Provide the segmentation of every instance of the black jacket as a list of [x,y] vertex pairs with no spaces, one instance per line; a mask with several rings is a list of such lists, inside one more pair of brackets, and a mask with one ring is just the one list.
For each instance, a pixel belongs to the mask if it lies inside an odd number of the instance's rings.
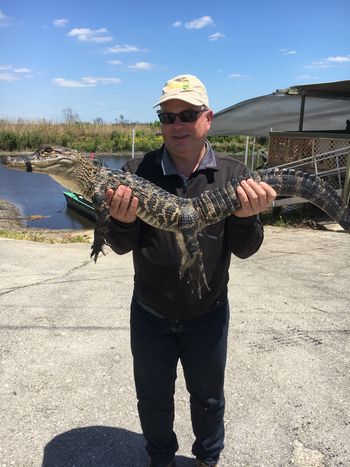
[[[138,219],[132,224],[124,224],[112,219],[110,231],[107,240],[116,254],[124,254],[132,250],[135,270],[134,283],[134,295],[139,302],[157,313],[173,321],[182,321],[196,318],[213,310],[227,298],[228,271],[231,253],[242,259],[250,256],[258,250],[263,240],[263,227],[257,216],[238,218],[232,215],[222,221],[207,227],[198,235],[203,254],[204,265],[210,290],[203,290],[201,300],[196,294],[192,294],[185,277],[180,281],[179,274],[180,257],[174,233],[157,229]],[[215,155],[217,167],[194,171],[186,185],[180,175],[164,175],[161,163],[163,148],[148,153],[141,159],[132,159],[124,166],[124,170],[134,173],[154,183],[171,193],[184,197],[194,197],[206,190],[211,190],[233,178],[237,178],[241,175],[245,176],[249,174],[248,169],[240,162],[229,156]]]

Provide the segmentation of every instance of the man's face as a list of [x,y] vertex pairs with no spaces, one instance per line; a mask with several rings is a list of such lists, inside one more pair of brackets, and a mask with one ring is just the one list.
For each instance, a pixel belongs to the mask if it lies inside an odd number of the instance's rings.
[[[207,110],[198,114],[196,121],[192,122],[181,122],[180,118],[176,117],[175,122],[171,124],[162,124],[161,127],[163,139],[166,146],[171,155],[179,157],[193,156],[202,149],[206,137],[211,125],[213,114],[211,110]],[[161,105],[161,112],[179,113],[186,110],[198,110],[198,107],[192,105],[180,100],[171,100]]]

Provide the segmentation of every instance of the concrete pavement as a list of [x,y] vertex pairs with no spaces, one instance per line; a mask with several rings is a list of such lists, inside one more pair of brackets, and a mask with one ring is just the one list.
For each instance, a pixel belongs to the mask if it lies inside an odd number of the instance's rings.
[[[129,342],[129,305],[133,277],[131,255],[120,257],[110,251],[95,264],[89,259],[89,244],[49,244],[0,239],[0,350],[1,354],[0,381],[1,418],[0,431],[0,466],[31,467],[147,467],[136,407]],[[248,260],[233,259],[229,292],[232,311],[230,329],[226,384],[226,446],[222,459],[222,466],[264,466],[268,467],[293,466],[350,466],[350,346],[349,333],[350,291],[350,236],[344,233],[267,227],[265,241],[260,251]],[[190,425],[188,399],[180,369],[177,383],[175,424],[180,446],[177,466],[190,467],[192,436]]]

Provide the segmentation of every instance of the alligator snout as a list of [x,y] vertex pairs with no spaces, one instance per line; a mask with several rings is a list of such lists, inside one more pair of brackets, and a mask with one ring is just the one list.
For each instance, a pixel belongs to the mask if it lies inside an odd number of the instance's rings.
[[6,165],[10,168],[18,169],[20,170],[24,170],[24,169],[28,172],[32,172],[32,165],[28,157],[16,157],[6,156],[0,159],[2,159],[2,164]]

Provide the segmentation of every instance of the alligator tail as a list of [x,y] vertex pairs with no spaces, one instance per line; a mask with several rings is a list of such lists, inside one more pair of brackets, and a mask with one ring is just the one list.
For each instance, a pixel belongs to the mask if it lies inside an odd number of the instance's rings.
[[228,216],[234,211],[241,207],[240,201],[236,193],[236,189],[239,183],[235,179],[223,185],[218,187],[211,191],[205,191],[199,196],[191,200],[195,209],[199,215],[200,222],[202,227],[218,222]]
[[321,209],[340,224],[346,231],[350,233],[350,209],[338,195],[336,191],[327,183],[316,175],[291,169],[283,169],[274,168],[252,173],[253,178],[258,181],[264,181],[273,187],[276,191],[278,195],[284,196],[298,196],[312,203]]

